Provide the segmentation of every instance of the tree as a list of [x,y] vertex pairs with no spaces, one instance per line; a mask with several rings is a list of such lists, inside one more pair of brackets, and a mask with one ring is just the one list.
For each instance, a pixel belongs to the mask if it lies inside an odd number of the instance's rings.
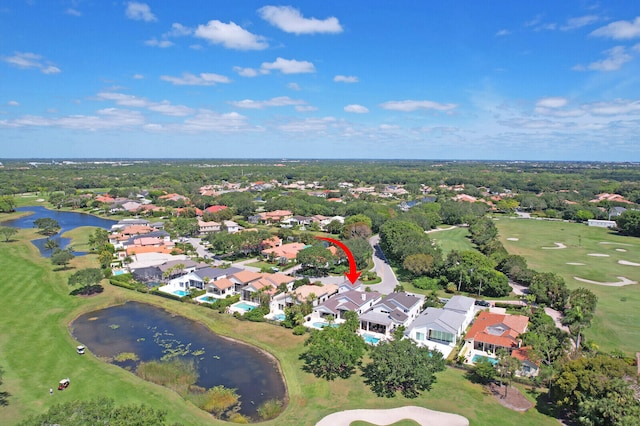
[[363,374],[365,381],[376,395],[391,398],[399,392],[406,398],[417,398],[424,390],[428,391],[436,380],[435,373],[445,370],[445,363],[440,352],[423,347],[418,347],[416,343],[410,339],[398,339],[394,340],[381,342],[371,350],[371,362],[363,368]]
[[99,398],[88,401],[82,401],[78,400],[54,405],[43,414],[31,416],[19,425],[24,426],[37,426],[45,424],[62,424],[66,426],[82,426],[92,424],[126,425],[131,424],[142,426],[166,425],[166,411],[151,408],[143,404],[139,405],[131,404],[117,407],[112,399]]
[[[353,256],[356,263],[357,270],[362,270],[368,267],[370,261],[373,253],[373,249],[367,240],[362,238],[353,238],[347,240],[344,242],[351,252]],[[340,251],[339,253],[343,254],[344,252]]]
[[51,218],[39,218],[34,221],[34,226],[41,230],[39,232],[44,235],[49,236],[55,235],[60,229],[60,225],[55,219]]
[[496,370],[493,364],[487,359],[483,357],[475,363],[471,373],[472,378],[476,381],[483,384],[487,384],[493,380],[496,374]]
[[0,227],[0,234],[2,234],[5,238],[5,242],[9,242],[11,239],[18,231],[16,228],[10,227]]
[[362,338],[355,333],[359,324],[357,314],[348,311],[345,315],[346,322],[337,327],[326,327],[318,331],[314,331],[305,343],[307,350],[300,355],[300,359],[304,361],[304,370],[312,373],[316,376],[328,380],[333,380],[337,378],[348,378],[355,372],[355,368],[360,365],[362,357],[366,349],[366,344]]
[[416,276],[428,275],[432,271],[434,264],[434,257],[429,254],[419,253],[405,257],[403,264],[403,268],[409,271]]
[[508,394],[508,389],[511,384],[517,370],[521,367],[521,361],[513,357],[504,349],[500,349],[497,351],[498,363],[496,369],[500,378],[500,386],[505,378],[507,380],[507,384],[505,387],[505,392],[504,397],[507,398]]
[[313,276],[319,276],[321,269],[325,275],[326,271],[334,258],[333,254],[326,248],[321,245],[317,244],[299,251],[296,257],[296,261],[305,269],[312,270]]
[[571,334],[574,338],[575,349],[579,351],[581,347],[581,339],[582,331],[590,326],[593,315],[586,311],[579,305],[578,305],[565,312],[565,316],[562,320],[562,324],[568,326]]
[[45,241],[44,248],[50,251],[51,252],[56,249],[59,248],[59,242],[53,239],[49,238]]
[[343,225],[339,220],[333,219],[330,223],[326,225],[326,231],[332,234],[338,234],[342,232]]
[[89,236],[88,243],[92,251],[98,251],[102,247],[106,246],[109,242],[109,234],[107,230],[101,228],[97,228],[94,233]]
[[529,292],[535,295],[537,303],[547,305],[556,309],[563,310],[569,293],[563,278],[554,273],[545,272],[543,273],[536,273],[533,278],[529,287]]
[[88,268],[77,271],[68,278],[68,285],[74,287],[79,286],[85,288],[94,285],[99,284],[103,278],[103,274],[101,270],[97,268]]
[[69,248],[65,249],[66,250],[57,249],[52,253],[51,258],[51,262],[55,265],[59,266],[63,266],[63,269],[66,270],[67,266],[70,262],[75,256]]
[[640,237],[640,211],[636,210],[625,210],[621,215],[617,217],[616,221],[619,232],[623,235],[627,235],[631,236]]
[[13,196],[9,195],[2,195],[4,196],[0,196],[0,212],[10,213],[11,212],[15,211],[16,203],[15,199]]

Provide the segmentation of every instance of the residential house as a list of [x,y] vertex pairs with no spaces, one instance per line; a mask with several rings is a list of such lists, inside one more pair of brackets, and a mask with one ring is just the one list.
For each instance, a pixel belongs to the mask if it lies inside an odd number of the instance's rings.
[[230,267],[225,269],[221,268],[206,267],[198,269],[169,281],[168,287],[171,287],[175,289],[180,289],[187,290],[192,288],[203,289],[209,284],[219,279],[226,278],[229,276],[242,271],[240,268]]
[[215,298],[225,298],[234,294],[235,294],[234,287],[234,283],[230,279],[226,278],[222,278],[215,280],[206,285],[206,295]]
[[261,253],[265,258],[273,258],[278,260],[280,264],[286,264],[288,261],[295,260],[299,251],[300,251],[307,247],[304,243],[290,243],[288,244],[284,244],[278,247],[275,247],[262,250]]
[[265,224],[271,224],[278,223],[284,220],[291,218],[294,214],[288,210],[275,210],[277,211],[259,213],[260,221]]
[[440,308],[429,307],[423,312],[422,312],[406,331],[405,335],[416,342],[419,346],[423,346],[440,351],[446,358],[453,349],[464,332],[465,328],[464,324],[466,319],[463,314],[453,311]]
[[472,321],[475,315],[475,299],[470,297],[465,296],[455,295],[448,300],[443,309],[455,312],[464,315],[463,330],[467,328]]
[[330,316],[337,320],[344,319],[344,314],[349,311],[356,312],[359,316],[368,310],[381,300],[382,295],[376,291],[367,292],[351,291],[347,291],[335,295],[324,302],[319,304],[313,310],[312,317],[323,318]]
[[278,288],[283,284],[290,288],[295,280],[295,278],[284,274],[278,273],[271,274],[267,273],[262,273],[260,279],[252,281],[241,289],[241,300],[257,303],[260,303],[260,292],[267,294],[270,298],[274,296],[278,293]]
[[466,344],[476,350],[491,353],[495,353],[497,349],[504,348],[510,353],[514,350],[521,347],[521,340],[519,336],[526,332],[528,324],[529,318],[521,315],[497,314],[482,310],[465,336]]
[[274,313],[283,312],[286,307],[288,307],[310,301],[313,307],[324,302],[329,298],[338,292],[338,286],[334,284],[328,284],[323,286],[309,285],[304,285],[290,291],[277,294],[272,300],[271,305],[271,312]]
[[220,232],[222,224],[218,222],[212,221],[204,221],[200,219],[199,218],[197,224],[198,222],[199,233],[202,234],[208,234],[218,232]]
[[224,228],[226,229],[228,233],[236,233],[243,229],[239,224],[233,221],[229,220],[224,220],[223,223]]
[[424,296],[411,294],[404,292],[390,293],[360,316],[360,329],[364,331],[368,331],[382,334],[389,337],[395,329],[401,326],[406,327],[415,320],[422,308]]
[[540,370],[539,362],[537,363],[532,361],[530,355],[531,347],[522,347],[512,351],[511,356],[521,361],[521,368],[515,373],[521,377],[534,377],[538,375]]

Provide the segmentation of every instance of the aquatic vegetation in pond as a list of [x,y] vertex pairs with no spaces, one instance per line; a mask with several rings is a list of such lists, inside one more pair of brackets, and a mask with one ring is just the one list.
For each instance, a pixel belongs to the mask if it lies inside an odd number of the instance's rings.
[[120,353],[114,357],[114,361],[120,362],[129,361],[138,361],[139,357],[134,353],[130,352],[122,352]]
[[109,325],[110,328],[114,330],[116,330],[120,328],[120,326],[116,324],[113,324]]

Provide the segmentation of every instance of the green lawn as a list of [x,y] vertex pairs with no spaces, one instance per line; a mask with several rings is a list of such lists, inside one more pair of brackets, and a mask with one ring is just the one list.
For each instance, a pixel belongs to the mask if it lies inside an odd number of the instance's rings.
[[[169,390],[144,381],[128,371],[102,361],[89,354],[79,357],[75,352],[75,342],[67,329],[69,322],[82,313],[130,300],[146,301],[205,324],[217,333],[250,342],[273,354],[279,361],[287,383],[289,402],[282,416],[263,425],[312,425],[326,415],[339,410],[362,408],[392,408],[405,405],[415,405],[460,414],[470,419],[472,425],[517,424],[522,426],[533,425],[557,424],[556,420],[532,410],[526,413],[517,413],[504,408],[479,386],[468,381],[460,370],[449,369],[439,374],[432,391],[412,400],[399,397],[392,399],[379,398],[372,394],[359,375],[347,380],[323,381],[301,371],[298,357],[303,349],[304,337],[293,336],[290,330],[268,324],[243,322],[202,307],[135,292],[107,285],[104,294],[88,298],[70,297],[66,280],[74,270],[53,272],[50,263],[40,257],[36,248],[27,241],[36,236],[34,230],[21,230],[14,242],[0,244],[0,291],[4,302],[0,314],[0,364],[5,372],[1,389],[10,392],[9,406],[0,408],[2,424],[13,425],[31,414],[43,412],[54,403],[103,396],[115,399],[119,404],[140,403],[167,410],[170,422],[179,422],[186,425],[222,424]],[[71,387],[50,397],[48,390],[64,377],[71,377]],[[72,260],[74,268],[96,266],[95,256],[87,256]]]
[[[619,265],[618,260],[640,263],[640,238],[619,236],[608,229],[589,227],[584,224],[501,218],[495,222],[500,234],[500,239],[509,253],[523,255],[527,260],[530,268],[542,272],[555,272],[562,276],[570,289],[584,287],[594,292],[599,298],[596,315],[591,328],[587,331],[586,336],[600,346],[602,350],[609,351],[615,349],[623,350],[630,355],[638,350],[637,340],[640,335],[640,285],[632,285],[621,287],[614,287],[591,284],[578,281],[574,277],[603,282],[617,282],[619,277],[625,277],[631,280],[640,282],[640,266]],[[551,247],[560,242],[568,247],[564,249],[542,249],[542,247]],[[599,254],[608,256],[589,256],[589,254]]]
[[448,228],[440,231],[431,232],[427,235],[440,246],[445,256],[451,251],[455,250],[457,251],[470,250],[474,248],[474,246],[468,238],[468,228],[457,227],[452,229]]

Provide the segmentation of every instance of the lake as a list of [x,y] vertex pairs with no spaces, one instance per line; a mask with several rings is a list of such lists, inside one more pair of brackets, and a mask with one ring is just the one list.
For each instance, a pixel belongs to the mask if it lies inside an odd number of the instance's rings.
[[[72,335],[95,355],[102,357],[112,358],[123,352],[131,352],[137,355],[140,361],[149,361],[176,357],[195,362],[199,375],[196,385],[207,388],[222,385],[228,388],[236,388],[241,400],[241,414],[256,418],[256,409],[264,402],[270,399],[284,400],[286,395],[284,380],[274,359],[255,347],[219,336],[212,332],[204,325],[147,304],[132,302],[128,302],[123,305],[116,306],[88,313],[77,318],[71,325]],[[114,364],[124,367],[135,367],[136,361],[126,361],[121,363],[114,361]],[[238,328],[243,325],[239,321]]]
[[[41,218],[51,218],[56,220],[59,224],[61,228],[60,232],[50,238],[59,244],[59,248],[64,249],[70,242],[70,238],[62,238],[60,235],[66,232],[82,226],[88,226],[97,227],[109,230],[118,221],[102,218],[84,213],[53,210],[49,210],[42,206],[28,206],[26,207],[18,207],[15,211],[28,212],[32,214],[15,219],[1,222],[0,226],[7,226],[25,229],[34,227],[34,221]],[[33,239],[32,242],[39,250],[43,257],[51,257],[51,250],[47,250],[44,246],[48,238]],[[83,252],[74,252],[75,255],[83,255]]]

